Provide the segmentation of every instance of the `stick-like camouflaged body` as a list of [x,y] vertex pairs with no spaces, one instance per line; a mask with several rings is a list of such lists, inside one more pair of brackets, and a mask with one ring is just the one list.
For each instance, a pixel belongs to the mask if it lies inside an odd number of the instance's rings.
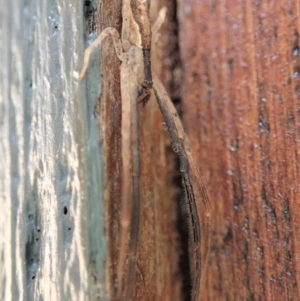
[[184,131],[181,121],[174,106],[163,85],[154,73],[153,78],[154,83],[153,87],[157,101],[171,137],[173,149],[179,156],[180,168],[182,175],[182,181],[185,192],[185,205],[187,209],[188,219],[187,221],[189,230],[189,251],[190,267],[192,282],[192,300],[197,301],[200,291],[200,286],[204,273],[205,266],[208,258],[210,246],[211,232],[211,227],[210,202],[200,176],[199,171],[195,164],[188,138]]
[[[120,70],[121,80],[122,112],[122,171],[121,228],[119,254],[117,273],[117,300],[131,301],[134,291],[136,268],[136,256],[139,234],[140,206],[140,158],[138,105],[137,101],[142,86],[147,92],[146,102],[150,95],[149,88],[153,87],[158,104],[170,134],[174,151],[178,154],[180,163],[180,170],[182,174],[182,181],[185,192],[185,205],[187,209],[187,222],[189,230],[189,256],[192,285],[192,300],[197,301],[200,293],[200,285],[203,278],[205,265],[209,254],[211,231],[211,225],[210,206],[206,191],[193,158],[189,141],[185,133],[180,119],[173,104],[160,80],[153,73],[153,83],[152,78],[150,54],[151,50],[151,31],[149,17],[149,0],[124,0],[122,10],[123,19],[121,40],[115,28],[106,28],[85,52],[84,64],[78,78],[83,78],[88,66],[89,57],[94,48],[98,45],[110,34],[113,39],[116,52],[122,62]],[[165,17],[166,9],[164,8],[160,11],[158,21],[153,25],[154,32],[160,27]]]

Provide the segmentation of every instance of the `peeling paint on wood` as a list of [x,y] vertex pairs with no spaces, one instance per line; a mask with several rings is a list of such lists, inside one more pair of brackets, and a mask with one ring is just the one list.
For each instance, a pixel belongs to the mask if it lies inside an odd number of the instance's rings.
[[1,1],[0,20],[1,51],[0,90],[0,122],[1,126],[0,149],[1,165],[0,186],[1,209],[0,218],[0,300],[87,300],[100,298],[105,301],[104,278],[104,263],[107,251],[104,233],[103,207],[102,166],[99,133],[93,111],[99,92],[100,83],[98,69],[90,70],[93,75],[86,85],[77,81],[75,75],[82,63],[83,51],[83,18],[84,12],[83,1],[32,1]]

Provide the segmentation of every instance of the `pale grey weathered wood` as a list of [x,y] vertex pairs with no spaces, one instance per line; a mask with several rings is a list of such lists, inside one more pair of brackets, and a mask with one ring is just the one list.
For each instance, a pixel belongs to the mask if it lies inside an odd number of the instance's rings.
[[104,264],[106,253],[102,202],[102,165],[99,144],[100,134],[93,113],[94,105],[99,95],[99,78],[97,61],[90,69],[87,81],[80,83],[74,78],[81,65],[84,47],[83,42],[83,9],[84,1],[46,0],[16,0],[8,1],[0,0],[0,66],[0,158],[1,162],[0,185],[0,300],[96,300],[97,296],[106,299],[104,291]]

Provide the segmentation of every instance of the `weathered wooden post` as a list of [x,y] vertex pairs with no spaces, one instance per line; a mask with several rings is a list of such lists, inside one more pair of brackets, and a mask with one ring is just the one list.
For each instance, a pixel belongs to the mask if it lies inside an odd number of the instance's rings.
[[[2,0],[0,12],[0,168],[0,300],[112,300],[116,292],[116,275],[120,224],[121,162],[120,143],[121,109],[119,64],[110,39],[106,40],[99,52],[95,51],[85,79],[79,83],[76,77],[81,67],[84,49],[104,28],[111,26],[121,30],[121,0],[75,1]],[[180,106],[183,119],[200,167],[213,207],[214,226],[211,252],[202,300],[297,300],[299,272],[299,107],[300,87],[299,46],[299,3],[295,1],[188,1],[152,0],[151,19],[155,20],[159,8],[166,4],[169,13],[154,51],[153,65],[172,97]],[[181,196],[175,157],[168,146],[168,134],[163,131],[162,118],[154,98],[145,107],[140,107],[142,164],[140,237],[137,258],[135,300],[188,300],[190,286],[184,211],[176,202]]]

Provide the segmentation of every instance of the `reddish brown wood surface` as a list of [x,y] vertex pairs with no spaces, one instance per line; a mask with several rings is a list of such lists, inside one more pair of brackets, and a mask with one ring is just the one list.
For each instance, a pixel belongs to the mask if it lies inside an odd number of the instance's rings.
[[185,125],[198,159],[213,206],[214,226],[211,254],[207,271],[206,290],[202,300],[298,300],[299,267],[299,202],[299,101],[300,97],[299,56],[300,9],[298,1],[212,1],[180,0],[178,8],[181,56],[183,67],[182,99]]

